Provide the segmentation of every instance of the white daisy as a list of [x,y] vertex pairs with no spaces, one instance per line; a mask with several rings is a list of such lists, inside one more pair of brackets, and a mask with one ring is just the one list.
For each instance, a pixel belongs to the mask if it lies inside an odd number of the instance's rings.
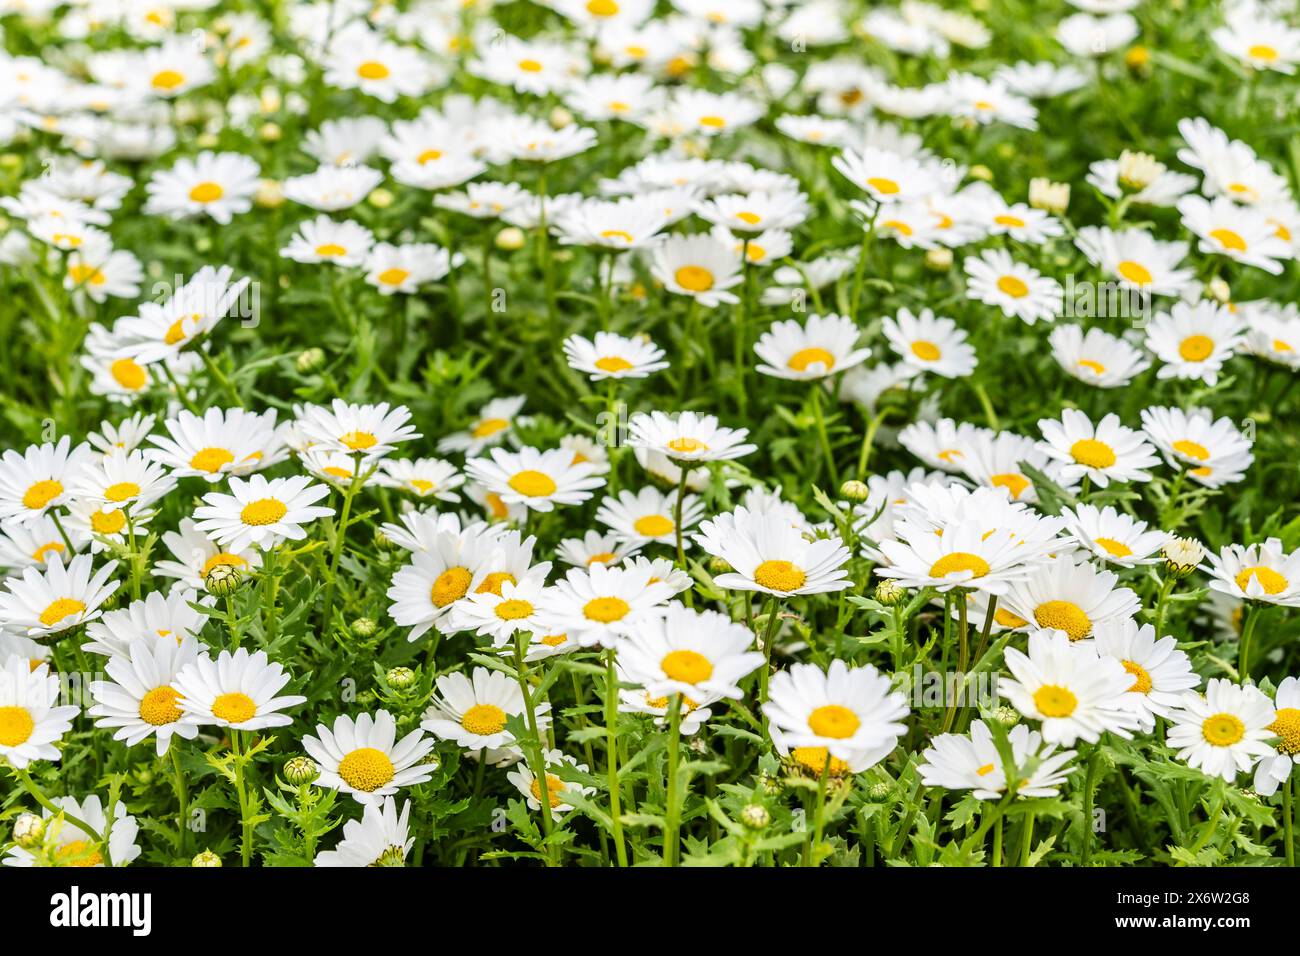
[[250,731],[290,725],[294,718],[280,711],[306,703],[306,698],[299,695],[279,695],[291,677],[278,663],[269,661],[265,651],[250,652],[246,647],[235,651],[223,650],[215,660],[204,654],[183,668],[172,682],[187,723],[203,726],[210,725],[245,731]]
[[1103,489],[1111,482],[1146,481],[1152,477],[1146,469],[1158,462],[1153,447],[1144,441],[1143,433],[1123,426],[1116,414],[1108,414],[1095,426],[1086,414],[1076,409],[1065,408],[1062,412],[1062,420],[1040,419],[1038,423],[1044,439],[1039,448],[1052,458],[1063,463],[1062,476],[1071,481],[1086,477]]
[[1169,746],[1176,749],[1178,758],[1209,776],[1220,777],[1231,784],[1241,772],[1250,770],[1260,758],[1267,758],[1273,749],[1265,742],[1274,734],[1270,726],[1278,719],[1273,703],[1256,686],[1234,684],[1226,679],[1214,678],[1209,680],[1205,693],[1185,692],[1179,708],[1171,712],[1167,740]]
[[56,745],[71,727],[72,721],[81,711],[75,706],[57,706],[61,685],[59,676],[51,673],[49,666],[43,663],[33,668],[28,658],[14,654],[0,662],[0,756],[17,768],[24,769],[34,760],[59,760],[61,753]]
[[852,320],[835,314],[821,315],[811,314],[803,324],[793,319],[774,323],[759,339],[753,349],[762,361],[757,371],[774,377],[804,381],[818,380],[861,364],[871,355],[871,349],[855,347],[862,332]]
[[24,568],[21,577],[10,577],[5,582],[6,590],[0,593],[0,625],[13,632],[32,637],[46,637],[97,619],[101,614],[100,607],[119,586],[121,582],[108,580],[117,567],[117,560],[109,561],[92,572],[92,558],[87,555],[79,555],[71,558],[66,567],[62,559],[48,561],[43,568],[31,567]]
[[269,479],[254,474],[247,480],[233,476],[229,479],[230,495],[212,491],[203,497],[205,504],[195,509],[196,530],[210,534],[217,543],[237,552],[251,545],[263,551],[273,548],[283,539],[300,540],[306,537],[303,525],[322,517],[334,515],[334,508],[313,504],[330,493],[327,486],[311,483],[310,478],[303,476]]
[[695,539],[704,551],[727,562],[735,571],[714,576],[714,583],[721,588],[764,593],[781,597],[838,591],[852,586],[845,566],[851,554],[838,539],[817,538],[810,540],[779,513],[751,513],[742,506],[733,511],[703,522]]
[[199,732],[198,726],[186,722],[179,701],[180,695],[173,685],[179,671],[197,659],[199,647],[194,638],[186,637],[180,641],[139,639],[130,645],[125,654],[110,657],[104,667],[110,680],[90,682],[90,690],[96,702],[89,712],[98,727],[116,728],[112,739],[123,741],[130,748],[154,735],[157,757],[166,755],[174,736],[191,741]]
[[335,718],[332,727],[317,723],[315,734],[302,737],[302,747],[321,769],[316,785],[349,794],[360,803],[376,805],[402,788],[427,781],[435,768],[423,761],[436,742],[417,728],[397,741],[396,722],[389,712],[381,709],[374,714],[360,713],[355,720],[344,713]]
[[[436,693],[419,726],[439,739],[448,740],[472,752],[487,751],[490,762],[496,763],[518,758],[519,750],[514,737],[506,726],[509,717],[524,717],[525,702],[518,684],[501,672],[477,666],[469,674],[454,672],[440,676],[436,682]],[[543,732],[550,723],[550,703],[540,703],[536,708],[537,729]]]

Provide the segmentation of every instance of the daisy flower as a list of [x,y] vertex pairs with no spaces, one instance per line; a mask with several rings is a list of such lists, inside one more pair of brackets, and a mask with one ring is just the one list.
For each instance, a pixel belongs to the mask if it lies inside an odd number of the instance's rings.
[[1179,296],[1194,278],[1194,270],[1178,267],[1188,254],[1188,243],[1179,241],[1167,242],[1158,240],[1144,230],[1132,229],[1117,231],[1102,227],[1087,226],[1079,229],[1075,243],[1088,261],[1119,282],[1120,287],[1154,295]]
[[576,334],[564,340],[563,347],[569,367],[588,376],[593,382],[610,379],[643,378],[652,373],[669,367],[669,363],[663,360],[665,352],[646,336],[627,337],[608,332],[600,331],[591,340]]
[[1233,421],[1225,416],[1216,420],[1208,409],[1194,408],[1187,410],[1169,407],[1152,407],[1142,410],[1141,417],[1144,431],[1161,452],[1171,466],[1184,470],[1198,483],[1213,488],[1241,480],[1253,461],[1252,442],[1239,431]]
[[1066,490],[1074,492],[1076,485],[1062,477],[1060,463],[1049,458],[1032,439],[1005,430],[991,437],[982,433],[973,434],[957,461],[963,474],[981,486],[1005,489],[1012,502],[1035,503],[1040,499],[1034,481],[1022,470],[1025,463],[1041,471]]
[[[518,684],[503,673],[476,666],[468,676],[462,672],[446,673],[437,679],[435,697],[423,716],[420,726],[439,739],[450,740],[476,757],[480,751],[487,751],[489,762],[497,763],[518,759],[519,751],[514,737],[506,728],[508,717],[524,718],[524,700]],[[543,702],[536,707],[537,730],[543,733],[550,723],[550,704]]]
[[740,300],[728,290],[742,283],[741,258],[732,248],[708,235],[671,236],[655,248],[651,265],[651,274],[670,292],[691,297],[706,307],[713,308],[722,303],[735,304]]
[[675,91],[667,109],[668,113],[678,122],[682,124],[683,132],[712,137],[731,132],[751,125],[763,116],[766,111],[763,105],[748,97],[734,92],[713,93],[700,89],[681,87]]
[[1162,363],[1157,374],[1159,378],[1191,379],[1214,385],[1224,364],[1244,341],[1245,323],[1233,311],[1212,301],[1203,300],[1192,305],[1181,302],[1174,305],[1171,312],[1158,314],[1147,324],[1146,345]]
[[1085,331],[1078,324],[1062,324],[1053,328],[1049,338],[1054,358],[1065,372],[1080,381],[1096,387],[1110,389],[1129,385],[1136,376],[1150,367],[1151,361],[1143,352],[1126,341],[1095,327]]
[[419,96],[426,93],[433,78],[431,66],[419,51],[386,40],[379,34],[359,24],[352,24],[337,32],[330,43],[323,62],[325,83],[339,89],[359,91],[384,103],[392,103],[402,96]]
[[252,280],[246,276],[232,283],[233,269],[226,266],[218,268],[204,266],[173,292],[170,298],[161,304],[150,302],[141,303],[138,315],[121,319],[113,325],[113,334],[126,342],[118,353],[145,364],[174,359],[213,329],[237,306],[242,317],[249,317],[248,306],[240,300]]
[[174,588],[204,589],[206,576],[217,566],[225,566],[256,571],[261,565],[261,553],[252,547],[229,552],[199,529],[191,518],[182,518],[175,532],[164,532],[160,540],[175,560],[160,560],[153,566],[153,573],[161,577],[175,579]]
[[967,297],[998,308],[1006,315],[1019,318],[1031,326],[1040,320],[1052,321],[1062,313],[1064,291],[1057,281],[1043,275],[1025,264],[1014,261],[1009,253],[1000,249],[986,249],[978,256],[967,257],[962,264],[967,277]]
[[1205,693],[1185,692],[1179,708],[1171,711],[1166,741],[1169,746],[1177,750],[1177,758],[1203,773],[1232,783],[1241,772],[1250,770],[1260,758],[1266,759],[1274,751],[1265,741],[1275,734],[1270,728],[1278,718],[1273,703],[1254,685],[1236,685],[1225,678],[1209,679]]
[[803,381],[818,380],[861,364],[872,354],[870,348],[855,348],[862,331],[852,320],[835,314],[822,315],[812,314],[803,325],[795,319],[776,322],[763,334],[753,348],[762,361],[758,366],[758,372],[775,377]]
[[892,348],[910,366],[948,378],[958,378],[970,375],[977,365],[975,349],[968,343],[966,334],[952,319],[937,317],[928,307],[915,316],[907,308],[900,308],[895,316],[885,316],[882,325],[882,331]]
[[703,522],[695,539],[704,551],[727,562],[735,571],[714,576],[714,583],[721,588],[765,593],[779,597],[840,591],[852,585],[845,568],[851,552],[837,539],[818,538],[810,540],[779,513],[752,513],[743,507]]
[[1254,789],[1263,796],[1270,796],[1287,783],[1300,750],[1300,683],[1295,676],[1287,676],[1277,687],[1274,698],[1275,718],[1267,729],[1279,739],[1274,746],[1275,754],[1262,757],[1257,765],[1254,780]]
[[490,637],[496,647],[505,647],[517,631],[534,632],[537,625],[537,616],[545,583],[545,575],[535,575],[518,580],[504,580],[495,590],[486,588],[482,584],[455,604],[451,612],[448,630],[472,630],[476,635]]
[[64,505],[69,500],[69,488],[91,460],[93,452],[84,442],[73,447],[68,436],[64,435],[55,443],[28,446],[23,453],[8,448],[0,458],[0,520],[6,527],[21,526],[31,527],[41,520],[49,509]]
[[523,396],[492,399],[479,410],[478,415],[467,430],[450,434],[439,440],[438,449],[443,452],[460,451],[469,456],[476,456],[488,447],[499,444],[510,435],[525,401]]
[[288,178],[280,185],[285,198],[319,211],[331,212],[350,208],[363,200],[382,182],[383,174],[372,168],[362,165],[337,166],[323,165],[312,173]]
[[422,284],[438,281],[448,275],[452,268],[460,264],[462,257],[458,254],[454,256],[445,249],[430,243],[402,244],[378,243],[370,249],[364,264],[367,284],[374,286],[382,295],[414,294]]
[[882,577],[896,579],[902,586],[911,588],[932,587],[941,592],[970,589],[996,595],[1006,594],[1012,582],[1025,578],[1029,570],[1024,565],[1020,543],[1011,531],[988,532],[975,520],[944,524],[942,535],[901,522],[893,528],[898,540],[882,540],[876,545],[890,566],[876,568],[875,573]]
[[617,564],[640,549],[640,544],[624,540],[613,534],[603,535],[597,530],[589,530],[580,538],[570,538],[562,540],[556,549],[557,557],[573,566],[583,568],[596,564]]
[[382,457],[395,450],[396,444],[421,437],[409,423],[410,410],[403,405],[391,406],[386,402],[375,405],[350,404],[341,399],[334,399],[330,407],[307,405],[302,407],[296,420],[303,435],[315,446],[349,454],[360,453],[365,461]]
[[433,626],[446,634],[449,622],[442,620],[452,611],[452,606],[481,585],[488,572],[487,565],[496,541],[485,525],[476,524],[461,530],[442,530],[435,534],[425,549],[412,552],[411,561],[395,573],[386,594],[390,601],[389,613],[399,626],[412,628],[407,640],[416,641]]
[[72,721],[80,712],[77,706],[56,706],[60,693],[60,680],[44,662],[33,668],[28,658],[14,654],[0,662],[0,757],[19,769],[24,769],[34,760],[59,760],[61,753],[56,745],[71,727]]
[[467,475],[498,495],[505,505],[522,504],[533,510],[543,512],[551,511],[557,505],[576,505],[590,498],[592,490],[604,485],[604,479],[595,475],[590,464],[574,464],[572,454],[564,449],[540,450],[526,446],[515,453],[495,448],[489,451],[491,457],[470,459],[466,464]]
[[170,493],[176,486],[176,479],[169,475],[161,464],[149,460],[142,451],[116,451],[86,465],[72,484],[71,493],[75,499],[99,503],[107,510],[130,508],[133,514],[140,512]]
[[[677,536],[676,513],[676,492],[666,493],[648,485],[637,492],[625,489],[615,498],[605,498],[596,512],[595,519],[610,529],[618,539],[642,544],[656,542],[662,544],[674,544]],[[698,524],[704,513],[703,503],[695,495],[688,495],[682,500],[681,529],[683,533]]]
[[216,543],[237,552],[252,545],[261,550],[273,548],[283,539],[300,540],[306,537],[303,525],[322,517],[334,515],[334,508],[313,504],[329,494],[328,486],[311,483],[310,478],[303,476],[269,479],[254,474],[247,480],[233,476],[229,479],[230,495],[212,491],[203,497],[204,505],[195,509],[195,530],[211,534]]
[[26,526],[16,523],[0,529],[0,568],[19,571],[28,567],[42,567],[53,559],[70,560],[72,556],[84,549],[89,540],[85,532],[68,530],[72,549],[71,554],[58,527],[50,517],[43,516]]
[[374,237],[369,229],[352,220],[338,222],[323,214],[302,222],[287,246],[280,251],[281,256],[300,263],[313,264],[325,262],[344,267],[359,267],[363,265],[374,243]]
[[1143,732],[1149,733],[1154,729],[1156,717],[1168,718],[1175,709],[1181,706],[1185,693],[1200,686],[1201,678],[1193,671],[1190,659],[1186,653],[1178,649],[1176,637],[1168,636],[1157,639],[1154,627],[1149,624],[1138,625],[1134,620],[1111,620],[1098,625],[1094,632],[1093,645],[1099,656],[1117,659],[1133,679],[1127,698],[1141,718]]
[[[380,526],[380,531],[391,544],[411,552],[434,550],[438,544],[438,536],[446,532],[458,537],[462,532],[462,520],[456,513],[439,513],[430,509],[407,511],[400,515],[398,522],[387,522]],[[472,527],[475,534],[487,531],[488,527],[482,522],[466,523],[465,530],[467,534]]]
[[247,212],[252,208],[252,197],[257,191],[260,168],[254,160],[240,153],[203,151],[193,158],[182,157],[169,169],[156,171],[146,185],[148,196],[144,211],[147,215],[163,215],[173,219],[183,219],[205,214],[221,225],[229,224],[235,215]]
[[1030,635],[1027,654],[1011,647],[1004,649],[1004,662],[1011,675],[999,678],[998,690],[1026,717],[1041,722],[1041,735],[1046,742],[1068,747],[1080,739],[1095,744],[1103,733],[1109,732],[1128,739],[1141,722],[1126,697],[1134,682],[1133,676],[1115,658],[1099,656],[1092,644],[1077,645],[1061,631],[1041,631]]
[[[139,857],[141,849],[137,842],[139,826],[135,817],[127,813],[126,805],[120,801],[114,806],[111,823],[97,795],[90,795],[80,802],[72,797],[53,798],[54,811],[47,807],[42,809],[42,818],[47,821],[45,842],[46,854],[59,865],[75,867],[102,867],[106,863],[103,842],[103,835],[109,833],[108,856],[114,867],[125,867]],[[32,867],[37,865],[36,857],[30,850],[15,846],[4,859],[4,865],[14,867]],[[87,833],[68,818],[74,816],[94,832]],[[48,822],[58,814],[68,814],[51,826]]]
[[861,151],[845,150],[831,160],[834,168],[878,204],[891,204],[922,199],[939,189],[939,181],[927,166],[916,159],[887,150],[868,146]]
[[290,725],[294,718],[280,711],[306,703],[307,698],[299,695],[278,696],[291,677],[278,663],[269,661],[265,651],[250,652],[246,647],[233,652],[223,649],[215,660],[204,654],[181,669],[172,683],[187,723],[250,731]]
[[1198,185],[1195,177],[1170,171],[1162,164],[1152,161],[1153,166],[1139,183],[1126,179],[1124,165],[1121,160],[1101,160],[1091,163],[1086,181],[1104,195],[1112,199],[1118,199],[1128,196],[1131,203],[1161,207],[1170,207]]
[[[589,773],[588,765],[578,763],[576,759],[555,749],[542,751],[545,770],[545,796],[552,812],[562,814],[574,809],[565,799],[566,794],[577,794],[583,797],[589,797],[596,793],[596,788],[566,781],[551,772],[552,768],[566,766],[582,773]],[[525,760],[506,773],[507,779],[526,800],[529,808],[535,811],[540,810],[544,788]]]
[[634,448],[662,454],[671,459],[688,462],[726,460],[742,457],[756,450],[756,446],[743,441],[748,435],[748,428],[733,429],[721,426],[715,416],[688,411],[675,414],[654,411],[649,413],[636,413],[629,419],[629,437],[626,443]]
[[1040,628],[1063,631],[1071,641],[1080,641],[1091,636],[1095,627],[1106,621],[1131,619],[1142,606],[1137,594],[1127,587],[1118,587],[1118,574],[1097,569],[1087,561],[1076,563],[1066,556],[1037,566],[1025,579],[1012,584],[1004,599],[1008,610]]
[[551,588],[541,595],[537,623],[540,630],[546,633],[563,634],[585,647],[597,645],[612,647],[642,619],[662,613],[660,608],[675,592],[664,580],[655,580],[653,569],[643,565],[630,567],[594,563],[585,569],[573,568]]
[[396,793],[398,789],[428,781],[435,767],[422,761],[436,743],[417,728],[397,741],[395,720],[387,710],[380,710],[373,715],[362,712],[355,720],[344,713],[336,717],[331,728],[317,723],[315,734],[302,737],[302,747],[321,769],[316,785],[349,794],[359,803],[374,805]]
[[664,239],[660,232],[668,223],[668,217],[659,205],[642,197],[630,197],[613,201],[588,199],[557,214],[554,219],[553,228],[562,245],[588,245],[620,251],[650,247]]
[[1300,605],[1300,551],[1285,552],[1280,538],[1270,537],[1263,542],[1249,545],[1230,544],[1221,549],[1218,554],[1207,554],[1208,565],[1203,565],[1201,569],[1211,576],[1210,587],[1214,590],[1239,599],[1296,607]]
[[1251,4],[1229,9],[1225,25],[1210,31],[1211,39],[1226,53],[1254,70],[1270,70],[1289,75],[1294,74],[1296,64],[1300,62],[1300,31],[1287,24],[1284,20],[1269,16],[1265,11]]
[[[208,619],[205,613],[195,609],[193,605],[199,602],[199,592],[191,588],[176,588],[166,594],[156,590],[122,608],[105,612],[100,619],[89,623],[86,628],[87,643],[82,645],[82,650],[110,657],[128,657],[134,644],[144,639],[150,643],[177,644],[199,635]],[[205,604],[215,600],[205,596]]]
[[210,60],[197,54],[191,38],[179,35],[164,37],[160,45],[145,49],[134,68],[127,74],[128,86],[141,93],[163,99],[174,99],[196,88],[210,84],[217,74]]
[[71,558],[66,567],[62,559],[48,561],[43,568],[29,567],[24,569],[21,576],[10,577],[5,582],[6,590],[0,593],[0,625],[13,632],[35,638],[47,637],[99,618],[102,613],[100,607],[119,586],[121,582],[108,580],[117,567],[117,560],[109,561],[92,572],[92,558],[87,555],[79,555]]
[[138,296],[144,276],[143,269],[137,257],[128,251],[114,249],[106,237],[88,236],[85,244],[67,254],[63,285],[67,291],[83,295],[96,303],[105,303],[109,297],[130,299]]
[[1073,510],[1065,509],[1062,513],[1070,533],[1099,560],[1122,567],[1135,567],[1157,563],[1159,554],[1169,536],[1166,532],[1148,529],[1147,524],[1108,505],[1101,509],[1081,502]]
[[1055,35],[1059,43],[1072,55],[1082,58],[1095,58],[1104,56],[1127,45],[1138,36],[1140,31],[1136,18],[1125,12],[1117,12],[1101,16],[1093,16],[1086,13],[1077,13],[1065,18],[1058,23]]
[[898,441],[906,449],[929,466],[950,473],[960,473],[963,469],[963,463],[972,442],[982,435],[991,433],[979,426],[942,417],[934,422],[919,421],[907,426],[898,433]]
[[[921,762],[917,769],[925,786],[938,786],[950,790],[970,790],[975,798],[981,800],[998,800],[1007,789],[1003,760],[994,743],[992,733],[982,719],[972,720],[969,736],[946,732],[934,737],[930,746],[921,753]],[[1018,797],[1055,797],[1071,771],[1065,766],[1075,757],[1075,751],[1068,750],[1057,752],[1056,746],[1043,744],[1042,735],[1019,723],[1008,731],[1008,738],[1016,771],[1033,768],[1015,789]]]
[[362,820],[348,820],[343,825],[343,837],[334,850],[318,852],[313,862],[314,867],[361,867],[404,866],[406,857],[415,841],[409,834],[410,801],[404,802],[399,817],[393,797],[385,797],[381,803],[363,805]]
[[774,732],[797,760],[801,754],[824,765],[827,757],[845,762],[850,772],[858,773],[880,761],[893,750],[906,728],[902,721],[909,713],[904,693],[891,690],[891,681],[870,665],[851,669],[843,660],[834,659],[826,671],[813,664],[795,664],[773,676],[769,690],[769,699],[762,708]]
[[1124,427],[1115,413],[1108,414],[1095,426],[1086,414],[1076,409],[1065,408],[1062,412],[1062,420],[1040,419],[1038,423],[1044,439],[1040,447],[1048,456],[1063,463],[1062,474],[1069,482],[1086,477],[1104,489],[1112,481],[1148,481],[1152,476],[1146,469],[1158,462],[1152,446],[1145,442],[1142,432]]
[[225,409],[213,407],[206,410],[202,417],[181,409],[174,418],[165,419],[164,426],[170,437],[150,435],[149,440],[156,448],[145,453],[154,460],[168,467],[174,478],[197,476],[215,484],[231,474],[242,475],[274,463],[265,452],[280,445],[276,432],[276,411],[272,408],[258,415],[239,408]]
[[666,615],[644,618],[630,628],[627,638],[619,644],[618,657],[620,669],[628,681],[642,686],[651,698],[676,695],[696,702],[706,697],[739,699],[743,696],[738,682],[764,664],[764,654],[753,650],[754,634],[750,629],[715,611],[696,612],[677,602],[667,605]]
[[374,479],[376,484],[412,494],[420,499],[430,498],[449,503],[459,502],[460,498],[455,489],[463,484],[465,479],[451,463],[437,458],[415,459],[384,459],[379,466],[379,470]]
[[186,637],[180,641],[140,639],[131,644],[125,654],[110,657],[104,667],[109,680],[91,682],[90,690],[96,702],[89,711],[98,727],[117,728],[112,738],[132,747],[153,736],[158,758],[166,754],[174,736],[191,741],[199,732],[198,726],[184,721],[184,713],[179,704],[179,692],[172,686],[180,670],[198,659],[199,647],[194,638]]
[[1291,260],[1294,256],[1290,243],[1278,236],[1276,228],[1262,211],[1238,205],[1226,196],[1209,201],[1197,196],[1188,196],[1179,201],[1177,208],[1185,227],[1200,238],[1198,247],[1203,253],[1223,255],[1243,264],[1256,267],[1279,276],[1284,270],[1283,262]]

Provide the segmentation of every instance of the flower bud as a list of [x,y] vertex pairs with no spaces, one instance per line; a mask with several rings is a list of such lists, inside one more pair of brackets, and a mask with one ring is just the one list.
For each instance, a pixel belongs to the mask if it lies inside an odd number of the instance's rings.
[[745,827],[751,830],[762,830],[770,824],[770,814],[766,807],[759,804],[749,804],[742,808],[740,815],[741,821]]
[[874,598],[879,604],[890,607],[896,606],[904,601],[907,594],[906,590],[895,579],[884,579],[877,586],[874,593]]
[[1118,183],[1125,191],[1138,192],[1152,184],[1166,171],[1166,167],[1151,155],[1143,152],[1124,150],[1118,159]]
[[1019,721],[1020,717],[1019,712],[1012,707],[1004,704],[998,707],[992,716],[995,721],[1007,727],[1015,726]]
[[573,124],[574,118],[573,114],[566,108],[558,106],[551,110],[549,117],[549,123],[555,129],[561,129]]
[[283,205],[285,199],[280,181],[269,179],[261,179],[258,183],[254,196],[254,201],[260,208],[273,209]]
[[1069,207],[1071,188],[1069,183],[1054,182],[1045,178],[1039,177],[1031,179],[1029,190],[1029,203],[1031,207],[1045,211],[1055,215],[1063,215]]
[[406,690],[416,683],[416,676],[413,670],[407,667],[398,666],[387,671],[385,678],[390,687],[399,690]]
[[1150,52],[1145,46],[1135,45],[1128,50],[1124,58],[1125,66],[1133,73],[1139,75],[1146,75],[1150,62]]
[[499,231],[495,236],[494,243],[497,248],[506,251],[515,251],[521,249],[525,243],[525,233],[517,227],[507,227]]
[[13,827],[13,840],[18,846],[29,850],[41,844],[45,833],[45,821],[41,816],[30,813],[23,813],[16,820]]
[[866,483],[856,480],[847,480],[840,486],[840,494],[842,498],[852,503],[856,504],[865,502],[869,495],[869,489]]
[[1206,555],[1204,546],[1194,538],[1173,536],[1162,546],[1162,554],[1167,572],[1178,578],[1186,578],[1194,572]]
[[224,597],[235,593],[242,584],[243,576],[239,569],[231,565],[225,564],[215,564],[205,577],[205,586],[208,593],[218,597]]
[[286,761],[282,769],[284,779],[293,786],[300,786],[313,783],[319,776],[320,771],[318,765],[312,760],[305,756],[296,756]]
[[370,205],[378,209],[385,209],[391,206],[395,198],[392,192],[383,188],[376,188],[368,195],[367,200]]
[[368,638],[373,636],[377,629],[377,624],[372,618],[362,617],[353,621],[349,627],[353,635],[362,638]]
[[220,857],[211,850],[203,850],[192,858],[191,867],[204,868],[220,868],[222,864]]
[[971,167],[968,172],[969,176],[973,179],[987,182],[991,182],[994,178],[991,170],[986,165],[978,164]]
[[952,268],[954,257],[952,250],[946,247],[939,246],[926,251],[924,259],[925,267],[931,271],[938,273],[946,272]]
[[326,358],[324,350],[318,347],[310,347],[299,354],[296,360],[295,365],[298,372],[305,375],[317,370],[324,365]]
[[718,556],[710,557],[708,567],[710,574],[715,575],[728,573],[734,570],[731,564],[724,559]]
[[1205,292],[1207,296],[1220,304],[1226,305],[1231,302],[1231,288],[1228,282],[1221,277],[1215,276],[1208,281],[1205,288]]
[[259,137],[262,141],[270,143],[278,142],[282,136],[282,131],[280,126],[273,122],[267,122],[260,126],[258,132]]
[[376,548],[382,551],[392,551],[397,550],[398,546],[392,540],[381,528],[376,528],[373,534],[373,542]]

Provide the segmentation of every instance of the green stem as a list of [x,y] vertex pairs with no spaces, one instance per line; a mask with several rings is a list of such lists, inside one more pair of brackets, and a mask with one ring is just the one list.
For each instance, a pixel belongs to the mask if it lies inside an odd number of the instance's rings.
[[178,742],[174,739],[170,748],[171,758],[174,774],[174,785],[178,803],[178,820],[177,851],[178,855],[183,857],[185,853],[188,810],[188,790],[180,763]]
[[666,817],[663,846],[663,864],[670,867],[676,865],[679,858],[680,840],[679,836],[680,820],[679,768],[680,750],[681,693],[675,693],[670,696],[669,711],[669,727],[668,754],[665,785],[666,795]]
[[831,754],[828,749],[819,778],[813,829],[805,842],[802,864],[805,867],[813,867],[813,852],[815,847],[820,847],[824,830],[826,794],[832,760]]
[[836,493],[839,487],[839,480],[832,449],[829,439],[824,418],[822,388],[821,383],[813,383],[812,402],[819,439],[824,457],[831,488]]
[[1238,666],[1239,678],[1243,683],[1250,679],[1250,669],[1251,645],[1257,621],[1261,610],[1247,601],[1244,612],[1245,616],[1239,644]]
[[621,800],[617,745],[618,685],[615,661],[615,651],[611,648],[604,651],[606,662],[605,704],[606,738],[607,751],[606,756],[611,825],[618,867],[628,866],[627,852],[624,843],[621,816]]
[[[538,787],[541,812],[543,837],[548,840],[553,828],[552,812],[546,763],[537,722],[535,702],[529,681],[525,653],[526,636],[524,631],[515,631],[515,659],[517,680],[524,702],[526,725],[529,732],[528,761]],[[546,851],[549,860],[556,862],[553,858],[554,848],[548,845]]]

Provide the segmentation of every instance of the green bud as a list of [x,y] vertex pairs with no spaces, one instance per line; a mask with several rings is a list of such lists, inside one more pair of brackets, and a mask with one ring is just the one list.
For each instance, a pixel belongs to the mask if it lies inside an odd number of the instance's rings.
[[24,813],[19,816],[15,822],[13,829],[13,838],[15,843],[22,848],[31,850],[42,843],[45,832],[45,820],[40,816],[30,813]]
[[766,807],[759,804],[750,804],[741,809],[740,818],[744,826],[752,830],[762,830],[770,824],[770,814]]
[[283,766],[282,770],[285,781],[292,785],[300,786],[313,783],[319,776],[320,771],[318,765],[308,757],[300,755],[289,759]]
[[191,867],[210,868],[220,868],[222,864],[220,857],[211,850],[204,850],[192,858]]
[[300,353],[296,360],[296,369],[301,374],[308,374],[320,368],[324,365],[326,358],[324,351],[318,347],[311,347]]
[[372,618],[362,617],[353,621],[350,627],[352,634],[361,638],[368,638],[373,636],[377,629],[377,624]]
[[222,564],[216,564],[208,573],[205,578],[205,586],[208,593],[220,597],[228,596],[236,592],[242,583],[243,576],[240,570],[232,565]]
[[404,690],[409,688],[415,684],[416,680],[416,676],[413,670],[407,667],[398,666],[389,670],[386,675],[386,680],[389,685],[395,689],[400,690]]
[[866,483],[856,480],[847,480],[840,486],[840,493],[841,497],[850,502],[856,504],[865,502],[869,496],[869,489]]

